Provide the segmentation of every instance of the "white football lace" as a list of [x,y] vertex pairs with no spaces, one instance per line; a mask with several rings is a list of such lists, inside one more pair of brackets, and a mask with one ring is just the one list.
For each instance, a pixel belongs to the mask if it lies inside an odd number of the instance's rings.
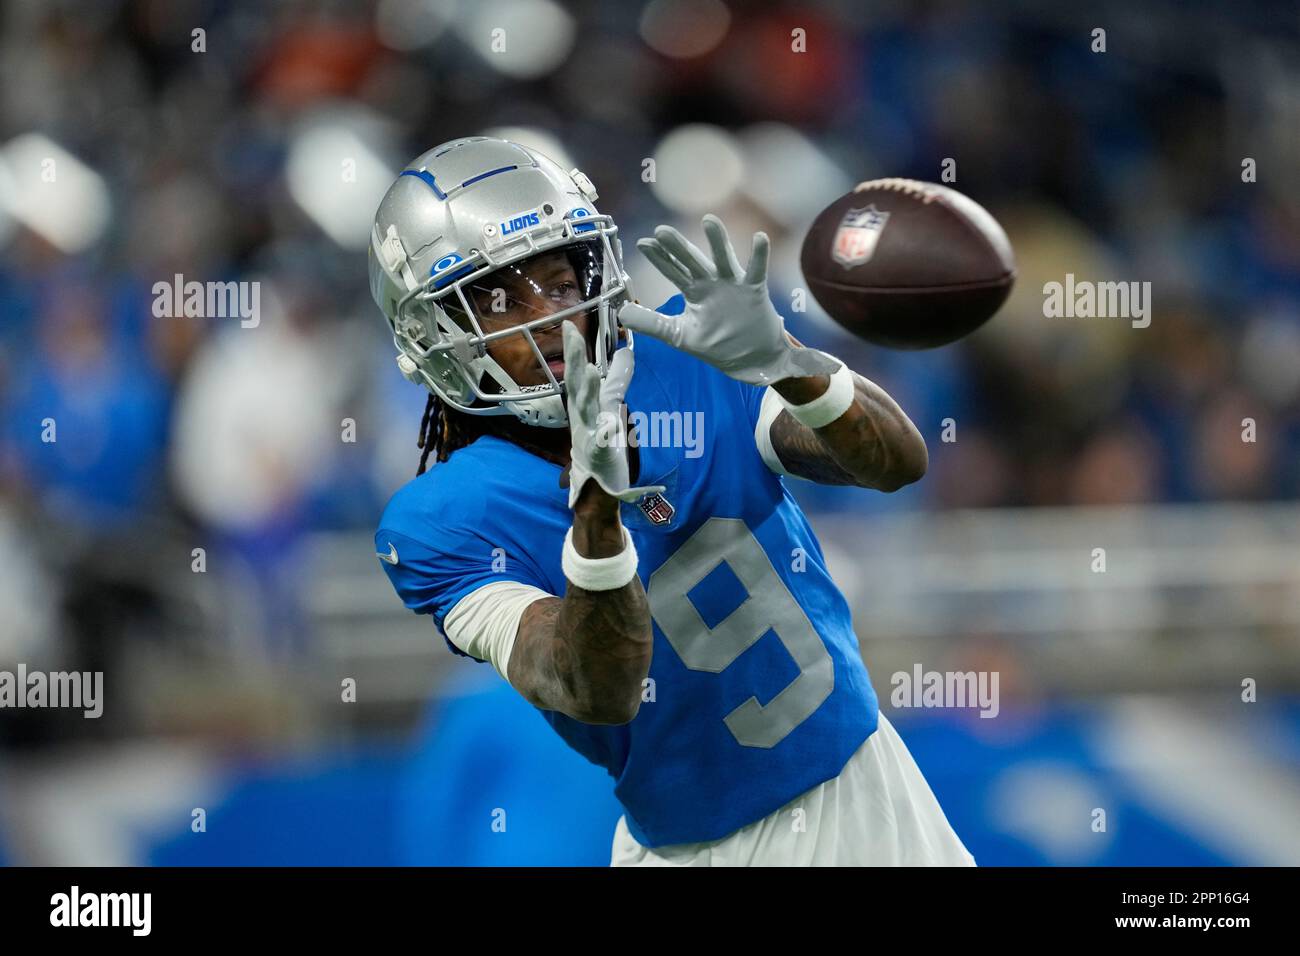
[[931,185],[920,181],[898,177],[888,177],[863,182],[854,187],[854,193],[872,189],[880,189],[901,192],[914,198],[920,198],[925,203],[930,203],[939,197],[939,193]]

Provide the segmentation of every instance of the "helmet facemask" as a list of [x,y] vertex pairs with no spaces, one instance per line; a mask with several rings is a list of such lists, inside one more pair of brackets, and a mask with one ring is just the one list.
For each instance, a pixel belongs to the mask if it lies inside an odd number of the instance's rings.
[[[513,414],[525,423],[545,427],[567,426],[562,381],[550,369],[536,335],[587,312],[592,318],[589,336],[597,369],[604,376],[617,346],[617,310],[630,298],[616,227],[609,216],[589,216],[576,225],[566,219],[553,241],[528,237],[527,248],[507,257],[495,258],[490,251],[475,250],[471,256],[431,275],[422,285],[406,293],[398,303],[392,323],[401,366],[406,376],[425,385],[449,407],[474,415]],[[563,252],[577,280],[577,290],[558,301],[559,308],[516,324],[506,325],[492,310],[492,303],[503,298],[497,290],[503,273],[515,283],[528,282],[528,266],[536,257],[553,252]],[[537,372],[535,384],[519,384],[489,353],[490,346],[511,336],[522,336],[532,351]]]

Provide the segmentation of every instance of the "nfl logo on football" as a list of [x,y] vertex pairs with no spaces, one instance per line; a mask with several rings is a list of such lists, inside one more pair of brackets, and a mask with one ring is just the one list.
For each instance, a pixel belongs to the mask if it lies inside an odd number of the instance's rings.
[[890,213],[880,211],[873,204],[864,208],[850,209],[840,223],[832,244],[832,258],[847,269],[869,261],[873,254]]

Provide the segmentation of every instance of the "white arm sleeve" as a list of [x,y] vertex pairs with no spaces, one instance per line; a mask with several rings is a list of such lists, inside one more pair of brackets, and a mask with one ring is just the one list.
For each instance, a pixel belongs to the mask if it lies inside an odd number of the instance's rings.
[[754,437],[760,455],[771,471],[779,475],[802,479],[786,470],[776,453],[771,442],[770,431],[773,423],[784,407],[775,391],[769,387],[764,389],[758,421],[755,428]]
[[462,651],[474,657],[491,662],[499,674],[508,681],[507,666],[522,616],[526,608],[537,600],[554,596],[536,587],[518,582],[496,581],[472,591],[455,604],[444,619],[444,632],[449,640]]

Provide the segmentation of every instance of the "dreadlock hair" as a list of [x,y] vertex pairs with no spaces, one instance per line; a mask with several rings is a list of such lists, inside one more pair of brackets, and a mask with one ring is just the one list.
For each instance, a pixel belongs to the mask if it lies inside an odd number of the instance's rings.
[[453,452],[473,442],[479,435],[479,430],[474,427],[469,416],[447,407],[434,394],[429,393],[420,427],[417,445],[422,451],[416,476],[425,474],[428,458],[433,454],[435,462],[445,462]]

